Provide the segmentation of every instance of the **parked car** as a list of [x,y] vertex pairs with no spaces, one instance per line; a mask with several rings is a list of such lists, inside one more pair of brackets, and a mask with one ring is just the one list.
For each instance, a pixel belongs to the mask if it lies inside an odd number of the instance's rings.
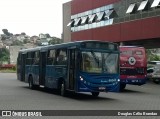
[[150,68],[148,68],[147,71],[147,78],[148,80],[152,80],[154,83],[159,84],[160,82],[160,68],[154,67]]

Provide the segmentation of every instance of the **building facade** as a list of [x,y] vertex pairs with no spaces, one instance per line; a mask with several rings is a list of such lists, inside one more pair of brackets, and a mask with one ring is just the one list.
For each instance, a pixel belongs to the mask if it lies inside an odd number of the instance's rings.
[[8,50],[9,48],[10,58],[10,64],[16,64],[17,63],[17,59],[19,50],[31,48],[36,47],[34,46],[31,45],[27,46],[9,46]]
[[[98,40],[116,42],[125,45],[142,45],[149,48],[156,47],[160,47],[160,0],[72,0],[72,1],[64,4],[63,7],[63,11],[69,11],[70,9],[70,12],[65,12],[65,15],[63,12],[63,36],[64,42],[82,40]],[[64,6],[68,6],[69,7],[64,7]],[[70,36],[70,40],[69,38],[68,36]]]

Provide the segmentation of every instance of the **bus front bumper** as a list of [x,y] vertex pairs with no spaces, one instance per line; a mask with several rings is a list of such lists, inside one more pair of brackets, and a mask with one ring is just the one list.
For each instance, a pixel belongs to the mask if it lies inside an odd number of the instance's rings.
[[94,85],[96,84],[93,85],[89,83],[87,84],[85,84],[81,82],[78,89],[78,92],[119,92],[120,87],[120,83],[119,82],[111,83],[113,84],[101,85]]
[[141,85],[145,84],[147,79],[146,78],[142,79],[137,79],[139,78],[135,79],[120,79],[120,82],[123,84],[128,84],[137,85]]

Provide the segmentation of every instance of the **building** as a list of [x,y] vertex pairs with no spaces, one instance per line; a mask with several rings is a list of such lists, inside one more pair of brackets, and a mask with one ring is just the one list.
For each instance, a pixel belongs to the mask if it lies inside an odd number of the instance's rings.
[[27,45],[29,46],[9,46],[10,58],[10,64],[16,64],[17,63],[17,59],[19,50],[30,48],[36,47],[32,45]]
[[71,1],[63,4],[63,38],[64,42],[80,40],[98,40],[116,42],[122,45],[137,45],[144,46],[147,48],[153,48],[160,47],[160,0],[73,0]]

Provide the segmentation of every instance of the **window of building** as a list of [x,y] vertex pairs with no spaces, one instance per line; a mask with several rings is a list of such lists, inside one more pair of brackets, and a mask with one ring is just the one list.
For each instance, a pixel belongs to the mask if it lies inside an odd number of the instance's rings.
[[87,22],[88,24],[88,16],[83,17],[80,19],[82,19],[81,24],[82,25],[86,24]]
[[74,32],[75,31],[73,26],[72,28],[71,26],[71,32]]
[[92,28],[96,28],[97,27],[97,23],[93,22],[95,23],[92,23]]
[[115,14],[114,12],[116,11],[112,10],[114,9],[105,11],[105,15],[106,14],[104,17],[105,19],[109,19],[114,18]]
[[89,24],[88,27],[90,30],[92,28],[92,24]]
[[101,12],[97,14],[97,17],[96,22],[99,22],[104,19],[105,12]]
[[126,12],[127,13],[133,13],[136,7],[136,3],[133,3],[132,5],[131,3]]
[[109,25],[113,24],[113,19],[109,19]]
[[142,1],[138,9],[138,11],[143,10],[145,10],[147,7],[148,2],[149,4],[148,0],[144,0],[146,1]]
[[157,7],[160,6],[160,0],[154,0],[151,6],[151,8]]
[[106,21],[101,21],[100,23],[101,25],[99,26],[104,26],[105,22]]
[[90,24],[94,22],[95,22],[95,20],[97,16],[98,15],[94,14],[89,18],[88,24],[89,22]]
[[70,21],[67,26],[71,26],[72,28],[74,26],[74,22],[76,21],[72,20],[71,19],[71,23]]
[[89,27],[89,25],[87,23],[85,26],[84,24],[84,29],[88,29]]
[[104,22],[104,26],[109,25],[109,20],[105,20]]
[[79,18],[75,20],[74,26],[76,26],[80,25],[81,21],[81,18]]

